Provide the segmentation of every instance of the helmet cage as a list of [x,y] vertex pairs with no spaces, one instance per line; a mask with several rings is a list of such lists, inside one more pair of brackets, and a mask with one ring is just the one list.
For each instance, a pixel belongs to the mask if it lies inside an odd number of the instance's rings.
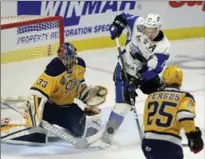
[[76,49],[73,45],[69,43],[65,43],[65,44],[61,46],[58,50],[58,56],[61,61],[67,69],[68,73],[72,73],[72,69],[75,64],[76,64],[77,56]]

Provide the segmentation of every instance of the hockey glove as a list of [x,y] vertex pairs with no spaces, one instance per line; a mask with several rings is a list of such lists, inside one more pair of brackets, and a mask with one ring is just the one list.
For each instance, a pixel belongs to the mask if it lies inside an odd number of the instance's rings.
[[87,106],[93,107],[98,106],[105,102],[106,98],[106,96],[108,92],[107,88],[106,88],[102,86],[96,85],[98,86],[88,87],[86,84],[85,87],[80,94],[81,95],[77,98],[79,99],[86,104],[87,104]]
[[113,23],[111,24],[110,29],[111,39],[113,40],[117,37],[119,37],[122,33],[124,28],[126,27],[127,23],[125,19],[124,19],[119,15],[117,16],[115,17],[117,18],[115,18]]
[[196,153],[200,152],[203,148],[204,144],[202,138],[201,139],[202,134],[200,129],[198,128],[200,127],[196,127],[196,131],[194,132],[186,133],[186,134],[188,141],[188,145],[191,151],[191,152]]
[[142,63],[142,68],[137,72],[140,74],[141,74],[147,71],[148,69],[147,63],[145,62]]
[[127,91],[131,98],[136,99],[134,98],[138,96],[138,94],[136,93],[136,89],[140,86],[141,82],[141,80],[139,79],[133,78],[129,78],[129,83],[127,85]]
[[100,108],[96,106],[97,107],[86,106],[84,110],[85,114],[89,116],[95,115],[100,113],[101,111],[101,109]]

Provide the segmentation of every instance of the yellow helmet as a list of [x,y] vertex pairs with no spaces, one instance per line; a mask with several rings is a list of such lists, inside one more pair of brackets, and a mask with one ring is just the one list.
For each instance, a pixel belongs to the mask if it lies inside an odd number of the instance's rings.
[[168,66],[163,72],[162,77],[163,83],[164,81],[165,86],[180,87],[182,85],[183,77],[183,73],[182,69],[178,66]]

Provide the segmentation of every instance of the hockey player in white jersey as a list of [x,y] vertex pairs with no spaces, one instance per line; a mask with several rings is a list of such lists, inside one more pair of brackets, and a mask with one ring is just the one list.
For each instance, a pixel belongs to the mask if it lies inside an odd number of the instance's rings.
[[120,59],[118,61],[115,70],[114,76],[116,96],[116,103],[111,113],[101,140],[101,147],[107,146],[111,145],[113,136],[116,132],[122,123],[126,115],[131,109],[131,103],[130,98],[131,96],[134,100],[137,95],[135,92],[138,87],[144,94],[149,94],[155,91],[161,87],[161,83],[159,75],[162,71],[165,64],[169,57],[169,52],[170,44],[167,38],[164,34],[161,29],[161,19],[159,15],[153,14],[149,14],[145,19],[140,16],[136,16],[126,13],[122,13],[115,18],[110,28],[111,39],[113,40],[121,35],[124,29],[127,29],[127,38],[124,50],[122,52],[122,57],[124,61],[125,65],[125,69],[129,82],[127,83],[124,75],[122,69],[122,65]]

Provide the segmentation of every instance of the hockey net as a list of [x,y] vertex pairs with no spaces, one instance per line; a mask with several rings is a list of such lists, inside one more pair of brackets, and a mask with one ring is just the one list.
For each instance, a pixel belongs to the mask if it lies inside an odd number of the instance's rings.
[[46,65],[56,54],[57,50],[60,45],[64,43],[64,25],[63,18],[59,16],[48,17],[26,15],[22,16],[17,16],[1,17],[1,75],[1,99],[6,100],[19,100],[27,98],[27,94],[34,81],[44,70]]

